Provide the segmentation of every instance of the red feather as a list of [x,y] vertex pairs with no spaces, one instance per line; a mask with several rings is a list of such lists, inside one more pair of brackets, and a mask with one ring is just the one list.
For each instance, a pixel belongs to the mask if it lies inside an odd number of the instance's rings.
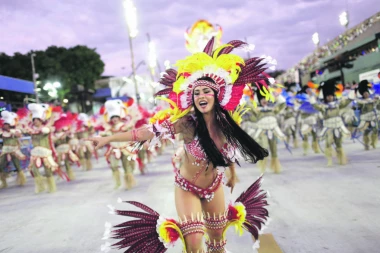
[[131,98],[126,102],[128,103],[126,103],[128,107],[132,106],[134,102],[134,100],[135,99]]
[[53,106],[52,108],[52,112],[58,113],[62,113],[62,107],[60,106]]
[[104,105],[102,106],[101,107],[99,111],[99,114],[102,115],[106,114],[105,113],[105,106]]
[[29,114],[29,110],[25,107],[21,108],[19,108],[16,113],[18,116],[20,120],[27,116]]

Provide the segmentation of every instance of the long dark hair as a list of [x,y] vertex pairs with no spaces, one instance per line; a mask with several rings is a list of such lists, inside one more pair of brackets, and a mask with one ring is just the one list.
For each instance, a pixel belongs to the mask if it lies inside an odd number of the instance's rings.
[[[263,159],[268,156],[268,150],[263,148],[243,130],[239,126],[231,117],[229,113],[221,107],[218,101],[216,91],[213,90],[215,99],[214,108],[217,124],[229,143],[236,146],[246,161],[253,163]],[[228,161],[218,148],[210,136],[207,126],[202,114],[194,104],[195,115],[197,118],[197,123],[195,127],[195,134],[198,138],[199,142],[207,157],[214,167],[220,166],[225,167],[231,165],[232,161]],[[210,77],[204,77],[197,80],[204,80],[214,82]],[[193,105],[194,103],[194,95],[193,97]]]

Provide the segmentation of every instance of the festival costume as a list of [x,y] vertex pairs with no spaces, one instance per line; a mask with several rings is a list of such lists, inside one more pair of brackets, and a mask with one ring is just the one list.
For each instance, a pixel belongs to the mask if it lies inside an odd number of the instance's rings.
[[[121,186],[120,178],[119,163],[121,161],[124,172],[124,180],[126,189],[130,189],[136,185],[136,183],[133,174],[136,158],[137,160],[137,152],[133,146],[130,142],[111,142],[105,155],[107,160],[110,164],[115,182],[115,189]],[[106,130],[102,135],[113,135],[121,132],[125,132],[133,128],[135,122],[127,112],[127,107],[121,100],[117,99],[115,100],[110,100],[106,101],[105,105],[105,109],[107,120],[109,123],[113,117],[119,117],[122,121],[115,125],[111,125],[111,128]]]
[[283,124],[284,132],[285,136],[286,134],[286,142],[289,143],[291,138],[293,139],[293,148],[298,148],[297,136],[296,131],[296,115],[293,107],[289,106],[287,106],[284,112],[284,116],[283,114],[284,120]]
[[295,97],[295,108],[297,112],[296,120],[297,124],[297,129],[302,139],[302,146],[304,155],[307,155],[308,151],[310,147],[309,140],[309,136],[311,135],[312,142],[311,146],[314,153],[320,153],[318,142],[317,133],[317,128],[319,117],[319,112],[311,106],[306,93],[306,90],[309,89],[308,86],[303,86],[302,88]]
[[[349,131],[353,134],[355,130],[358,125],[359,120],[355,113],[356,106],[356,102],[355,101],[351,101],[353,102],[346,107],[341,109],[341,115],[346,126]],[[346,90],[348,89],[344,90],[342,96],[346,98],[348,98],[348,94],[349,95],[351,90]]]
[[70,127],[73,122],[71,115],[65,114],[61,114],[60,118],[54,123],[55,131],[56,131],[53,136],[53,139],[56,147],[55,147],[57,155],[57,159],[59,166],[64,166],[67,174],[70,180],[75,180],[75,175],[71,167],[70,163],[75,163],[80,167],[79,158],[72,150],[69,143],[70,139]]
[[357,104],[360,110],[360,122],[357,128],[361,131],[364,132],[363,139],[365,147],[365,150],[369,150],[371,145],[375,150],[378,139],[378,133],[379,129],[378,122],[378,116],[376,111],[376,107],[380,104],[380,101],[377,97],[376,99],[372,98],[363,98],[363,93],[367,91],[370,95],[370,83],[366,80],[364,80],[359,83],[358,91],[362,98],[357,99]]
[[[281,140],[285,140],[286,136],[280,128],[278,123],[277,116],[281,111],[285,109],[286,105],[285,99],[280,95],[278,96],[276,101],[274,105],[262,107],[260,102],[263,98],[268,99],[259,92],[256,92],[257,100],[260,106],[256,108],[252,107],[252,112],[257,120],[255,123],[256,129],[252,137],[259,142],[260,145],[265,148],[269,148],[271,156],[270,168],[276,173],[280,173],[281,169],[281,165],[278,157],[277,148],[277,141],[276,137]],[[257,163],[262,173],[266,170],[268,158],[267,157]]]
[[[130,201],[125,201],[136,206],[146,212],[116,210],[111,206],[111,213],[137,218],[118,225],[111,232],[111,225],[107,222],[104,240],[110,237],[120,241],[112,245],[119,249],[128,248],[127,252],[164,252],[180,238],[184,245],[184,252],[186,252],[186,236],[206,236],[207,253],[225,252],[226,239],[225,237],[227,228],[234,225],[240,234],[245,230],[249,231],[257,241],[259,232],[266,221],[269,213],[265,208],[266,204],[266,194],[260,190],[260,177],[233,204],[226,207],[222,205],[220,213],[193,213],[190,208],[187,213],[181,216],[178,221],[162,217],[155,211],[141,203]],[[193,89],[198,86],[206,86],[217,91],[217,98],[221,107],[231,113],[232,118],[236,121],[241,121],[240,108],[236,109],[242,96],[245,84],[265,79],[261,74],[264,69],[260,63],[262,59],[255,58],[245,61],[237,55],[228,54],[234,49],[247,44],[240,41],[233,41],[213,51],[213,38],[207,45],[203,53],[198,53],[177,62],[178,70],[170,69],[164,75],[160,82],[168,87],[157,95],[169,95],[169,99],[163,99],[170,103],[171,108],[159,112],[151,119],[147,129],[153,133],[153,137],[150,141],[150,147],[160,146],[163,141],[168,140],[174,141],[176,132],[174,124],[186,124],[190,127],[196,125],[197,119],[193,116],[188,114],[192,107],[192,97]],[[180,172],[176,173],[175,180],[176,186],[185,191],[189,191],[199,198],[211,202],[213,201],[215,190],[221,187],[222,170],[216,169],[212,171],[214,176],[210,186],[204,189],[199,187],[189,180],[184,178]],[[185,149],[194,166],[200,166],[200,171],[207,169],[209,162],[202,149],[196,136],[192,141],[186,142]],[[237,162],[236,158],[236,148],[233,143],[226,142],[221,151],[224,158],[231,163]],[[220,232],[220,238],[216,239],[210,234],[204,232],[206,227],[206,231]],[[197,79],[206,76],[212,78],[216,83]],[[107,243],[102,246],[102,250],[107,251],[111,244]],[[132,134],[134,140],[138,140],[138,134],[133,129]],[[195,249],[191,252],[205,252],[202,247]]]
[[[42,127],[37,127],[33,126],[28,128],[28,133],[31,135],[33,147],[31,154],[29,168],[32,172],[34,177],[35,183],[35,192],[39,193],[45,190],[44,180],[46,182],[49,193],[56,192],[56,184],[53,175],[54,171],[58,170],[58,165],[55,161],[53,157],[55,151],[51,136],[51,128],[45,125],[40,126]],[[51,113],[49,105],[45,104],[35,104],[33,103],[28,105],[28,108],[32,114],[32,119],[38,118],[43,122],[49,118]],[[39,169],[43,166],[45,170],[45,177],[42,177]]]
[[[310,99],[310,103],[318,111],[322,112],[323,116],[323,127],[318,136],[319,139],[325,138],[325,155],[328,161],[327,166],[332,166],[333,147],[332,145],[334,142],[336,150],[339,165],[343,165],[347,163],[347,161],[342,145],[342,140],[344,135],[350,135],[349,131],[346,127],[340,114],[340,110],[344,108],[351,103],[351,99],[353,99],[354,92],[352,91],[349,96],[349,99],[336,100],[332,102],[328,103],[317,103],[316,99],[313,95]],[[319,92],[321,98],[325,98],[329,95],[336,96],[337,88],[334,81],[328,81],[328,82],[321,83],[317,90],[323,90]]]
[[[92,166],[91,157],[95,150],[93,145],[91,141],[84,140],[90,137],[94,134],[94,128],[91,124],[90,119],[87,114],[81,112],[78,116],[78,124],[76,133],[76,137],[79,141],[79,145],[78,154],[80,161],[80,163],[86,171],[92,170]],[[71,141],[72,145],[75,145],[75,138]]]
[[[144,125],[148,123],[149,119],[154,114],[149,113],[146,109],[141,106],[134,106],[136,108],[129,110],[129,114],[131,119],[135,122],[134,128],[139,128]],[[139,169],[141,174],[144,175],[145,173],[146,168],[146,164],[151,162],[152,156],[152,151],[149,150],[149,145],[143,145],[141,149],[137,152],[138,158],[136,161],[138,161]],[[133,101],[132,99],[132,102],[128,101],[127,106],[133,106]]]
[[17,124],[18,117],[16,113],[5,111],[1,113],[0,125],[4,124],[8,124],[10,126],[10,130],[0,129],[0,137],[3,141],[2,151],[0,154],[0,176],[1,184],[0,188],[6,188],[7,186],[6,177],[7,179],[7,174],[5,170],[8,163],[12,162],[17,172],[17,177],[16,181],[18,185],[23,186],[26,182],[26,177],[21,167],[20,162],[22,160],[26,160],[26,156],[21,152],[20,147],[19,139],[18,135],[21,135],[21,131],[16,128]]

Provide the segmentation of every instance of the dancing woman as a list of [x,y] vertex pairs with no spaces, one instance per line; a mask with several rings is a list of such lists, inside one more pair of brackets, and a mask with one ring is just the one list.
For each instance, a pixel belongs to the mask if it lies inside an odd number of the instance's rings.
[[26,160],[27,158],[21,151],[20,146],[19,139],[22,135],[21,130],[17,128],[18,120],[18,116],[16,113],[5,111],[1,112],[0,125],[3,125],[0,129],[0,137],[3,141],[3,144],[0,155],[0,179],[1,183],[0,188],[6,188],[7,184],[6,180],[7,176],[6,167],[8,162],[12,161],[13,164],[16,169],[17,173],[17,177],[16,181],[18,185],[23,186],[26,182],[26,177],[21,166],[20,161]]
[[317,136],[317,130],[318,116],[319,112],[313,108],[308,101],[307,90],[311,89],[307,85],[306,84],[297,94],[295,98],[295,107],[297,111],[296,121],[297,123],[298,131],[301,136],[302,140],[303,154],[306,155],[310,146],[309,143],[309,137],[311,134],[312,142],[312,148],[315,153],[320,153]]
[[[259,231],[267,219],[268,213],[266,209],[266,194],[260,191],[260,178],[227,209],[222,185],[223,175],[223,167],[230,167],[232,175],[227,183],[232,192],[236,179],[234,166],[239,152],[248,161],[254,163],[268,156],[268,151],[264,149],[239,127],[235,120],[242,116],[233,112],[239,103],[246,83],[265,79],[261,74],[264,64],[260,65],[261,59],[255,58],[245,61],[237,55],[229,54],[233,49],[247,44],[240,41],[233,41],[213,51],[213,38],[206,46],[204,52],[195,54],[177,62],[178,70],[168,69],[161,82],[168,87],[157,95],[169,95],[171,108],[157,113],[151,120],[149,125],[141,128],[107,137],[88,138],[99,148],[111,142],[122,141],[131,141],[142,142],[150,140],[150,144],[154,146],[168,139],[174,140],[176,134],[182,134],[184,140],[185,160],[175,177],[175,204],[179,219],[165,219],[148,207],[138,202],[128,202],[147,212],[140,212],[113,210],[118,214],[139,218],[119,225],[112,231],[106,230],[105,237],[110,236],[121,241],[113,245],[120,249],[129,247],[130,252],[163,252],[179,237],[184,245],[184,251],[188,253],[205,252],[202,245],[204,233],[206,237],[207,252],[225,252],[225,229],[232,225],[236,225],[242,233],[243,228],[249,231],[257,240]],[[194,107],[194,114],[188,113]]]
[[319,92],[319,96],[323,99],[323,103],[317,103],[317,99],[311,90],[307,90],[307,92],[310,97],[309,101],[312,106],[323,114],[323,127],[319,134],[318,133],[318,138],[325,138],[325,155],[327,159],[327,166],[332,166],[333,143],[335,146],[339,165],[345,165],[347,161],[342,144],[344,135],[350,135],[349,131],[344,124],[343,120],[341,116],[340,111],[347,106],[351,102],[354,97],[354,90],[351,90],[349,94],[347,99],[337,100],[336,95],[338,88],[333,80],[328,80],[330,81],[322,82],[318,88]]
[[[361,112],[360,117],[360,123],[358,127],[359,130],[364,132],[363,138],[365,147],[365,150],[369,150],[370,144],[375,150],[378,139],[378,129],[379,131],[378,122],[378,116],[376,112],[376,106],[380,103],[379,96],[370,97],[371,93],[370,92],[371,85],[368,80],[364,80],[359,83],[358,91],[360,95],[357,101],[358,106]],[[369,137],[371,133],[371,138]]]
[[[284,140],[286,136],[282,131],[278,124],[277,116],[281,111],[285,109],[286,105],[286,100],[282,95],[278,95],[273,106],[269,104],[269,97],[264,95],[259,91],[257,91],[256,96],[259,106],[256,108],[251,107],[253,113],[257,119],[256,126],[256,130],[253,139],[257,140],[264,148],[269,148],[271,157],[270,166],[274,173],[278,174],[281,170],[281,165],[278,157],[277,146],[277,139]],[[263,174],[266,170],[268,158],[265,158],[261,161],[259,161],[258,166]],[[260,84],[263,85],[263,82]]]
[[[56,192],[56,183],[53,174],[59,167],[53,157],[54,145],[51,136],[51,129],[50,125],[51,121],[51,112],[48,104],[36,104],[32,103],[27,106],[32,115],[32,125],[23,127],[23,130],[31,136],[33,147],[31,154],[29,168],[33,173],[35,184],[35,193],[42,193],[45,189],[45,180],[48,189],[48,193]],[[45,173],[45,177],[41,176],[40,167],[44,167]]]
[[[131,146],[129,142],[124,142],[118,141],[116,142],[110,142],[109,148],[105,154],[107,161],[110,165],[115,183],[115,189],[119,188],[121,184],[120,178],[119,164],[121,160],[122,167],[124,171],[124,180],[126,189],[130,189],[135,186],[136,183],[133,174],[137,152],[133,151],[133,147]],[[100,134],[106,136],[110,136],[130,130],[135,123],[135,120],[128,114],[128,110],[126,105],[119,99],[114,100],[110,100],[106,101],[105,106],[105,115],[107,118],[108,123],[105,127],[105,131]]]

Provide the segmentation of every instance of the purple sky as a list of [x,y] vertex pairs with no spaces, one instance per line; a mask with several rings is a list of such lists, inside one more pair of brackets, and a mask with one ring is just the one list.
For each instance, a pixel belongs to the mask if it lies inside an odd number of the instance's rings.
[[[348,7],[350,18],[350,25],[353,26],[379,11],[378,0],[249,0],[232,1],[228,0],[194,0],[190,1],[178,0],[135,0],[138,13],[139,35],[134,39],[136,63],[147,58],[147,44],[146,33],[150,33],[151,39],[156,42],[158,56],[161,66],[166,58],[172,62],[187,55],[184,36],[184,31],[198,19],[206,19],[212,23],[221,25],[224,32],[221,40],[225,43],[233,39],[243,39],[248,36],[248,41],[257,46],[251,55],[269,55],[278,60],[278,68],[283,69],[291,67],[313,50],[314,46],[311,39],[312,34],[318,30],[322,44],[342,33],[344,29],[339,24],[338,15]],[[44,49],[50,45],[63,46],[67,47],[81,44],[97,49],[106,65],[104,75],[125,75],[131,73],[129,47],[122,0],[7,0],[0,2],[0,50],[8,54]]]

